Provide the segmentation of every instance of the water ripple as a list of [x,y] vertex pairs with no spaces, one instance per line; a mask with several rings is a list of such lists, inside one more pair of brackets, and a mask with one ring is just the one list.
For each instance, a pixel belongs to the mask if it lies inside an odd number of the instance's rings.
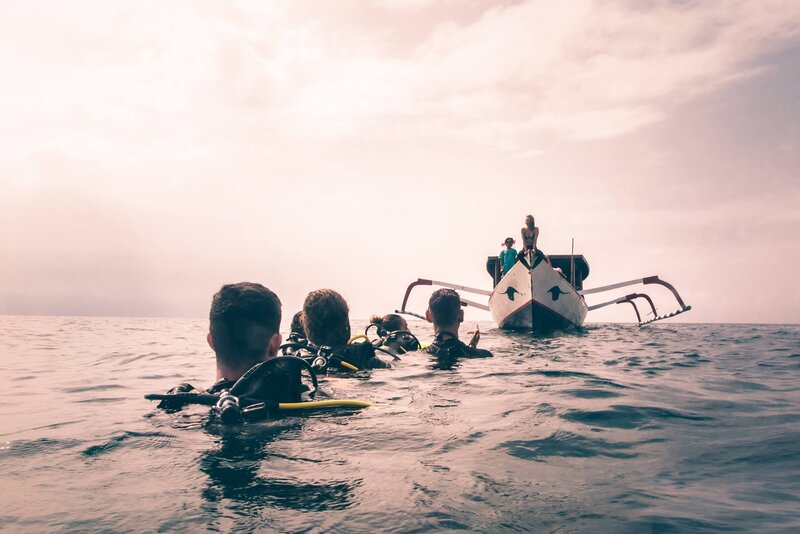
[[507,451],[509,455],[519,458],[543,462],[545,457],[573,457],[588,458],[598,456],[623,459],[636,457],[639,453],[632,451],[637,447],[644,444],[666,441],[662,439],[654,439],[636,442],[614,442],[596,438],[591,438],[565,431],[558,431],[545,438],[536,440],[515,440],[502,443],[499,448]]
[[113,437],[103,443],[91,446],[83,450],[83,455],[91,457],[95,457],[115,450],[124,446],[148,449],[167,447],[176,437],[158,432],[142,433],[129,431]]
[[676,410],[658,407],[641,406],[615,405],[606,410],[590,410],[568,409],[559,416],[566,420],[581,423],[591,426],[597,426],[609,428],[632,429],[636,428],[643,429],[648,429],[660,428],[660,423],[672,420],[701,421],[713,421],[714,417],[683,413]]

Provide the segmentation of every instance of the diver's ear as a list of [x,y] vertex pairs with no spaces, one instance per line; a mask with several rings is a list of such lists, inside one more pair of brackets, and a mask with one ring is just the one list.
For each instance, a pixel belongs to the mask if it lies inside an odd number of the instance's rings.
[[425,317],[428,322],[433,323],[432,316],[430,309],[427,309],[425,313]]
[[464,321],[464,312],[462,308],[461,310],[459,310],[458,318],[458,322],[460,323]]
[[216,351],[212,334],[210,331],[207,335],[207,338],[206,338],[209,345],[212,350]]
[[266,354],[267,358],[271,358],[277,355],[280,346],[282,341],[282,337],[281,334],[276,332],[270,339],[267,348]]

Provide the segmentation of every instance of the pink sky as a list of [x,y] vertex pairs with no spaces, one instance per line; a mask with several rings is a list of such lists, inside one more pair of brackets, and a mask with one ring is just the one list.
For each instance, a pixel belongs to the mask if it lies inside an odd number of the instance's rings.
[[[485,262],[508,234],[517,238],[525,214],[535,213],[545,253],[568,253],[571,237],[592,266],[588,287],[654,274],[674,283],[694,310],[680,320],[706,322],[800,322],[800,209],[800,3],[794,1],[640,2],[482,2],[474,0],[350,0],[333,2],[0,2],[0,136],[0,313],[40,314],[205,316],[212,293],[226,281],[259,280],[279,293],[290,316],[310,289],[332,286],[348,298],[355,318],[395,310],[409,281],[425,277],[490,288]],[[632,320],[628,306],[596,311],[588,320]],[[488,313],[470,312],[470,319],[489,319]]]

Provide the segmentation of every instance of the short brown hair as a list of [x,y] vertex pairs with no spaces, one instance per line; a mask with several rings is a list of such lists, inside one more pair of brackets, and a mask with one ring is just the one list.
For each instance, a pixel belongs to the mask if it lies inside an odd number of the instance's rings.
[[270,340],[279,329],[281,318],[281,302],[276,294],[261,284],[248,282],[223,285],[213,297],[209,314],[210,324],[209,328],[214,344],[214,349],[219,359],[228,365],[239,366],[256,363],[262,360]]
[[443,288],[435,291],[431,296],[429,300],[429,308],[435,324],[444,325],[448,326],[458,322],[458,314],[461,309],[461,300],[459,295],[455,290],[447,288]]
[[330,289],[319,289],[309,293],[304,301],[303,310],[303,323],[307,339],[317,346],[325,345],[330,346],[343,345],[347,343],[350,337],[349,310],[346,300],[337,292]]
[[295,313],[292,319],[290,327],[290,332],[299,334],[305,337],[305,330],[303,324],[303,314],[302,310]]

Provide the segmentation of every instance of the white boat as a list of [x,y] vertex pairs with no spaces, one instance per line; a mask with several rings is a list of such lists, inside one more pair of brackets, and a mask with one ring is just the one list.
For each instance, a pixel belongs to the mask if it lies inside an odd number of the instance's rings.
[[[583,289],[583,283],[589,273],[589,266],[582,255],[552,255],[544,262],[544,255],[535,256],[521,259],[500,279],[497,257],[488,257],[487,268],[494,281],[494,290],[488,290],[421,278],[408,286],[401,308],[395,311],[425,319],[421,314],[413,313],[406,309],[412,289],[418,286],[439,286],[488,297],[486,304],[462,297],[462,304],[489,311],[498,327],[505,329],[530,331],[536,334],[547,334],[556,331],[581,328],[590,311],[614,304],[631,304],[634,308],[639,326],[671,317],[690,310],[673,286],[655,275],[590,289]],[[647,293],[631,293],[592,305],[588,305],[584,296],[606,292],[638,284],[655,284],[668,288],[681,308],[668,314],[659,315],[653,300]],[[643,319],[636,303],[638,299],[644,300],[650,307],[650,314]]]
[[588,307],[584,299],[563,275],[545,261],[533,261],[534,267],[530,271],[528,262],[518,261],[514,266],[498,283],[489,297],[488,306],[496,325],[504,329],[524,329],[542,333],[582,326],[588,312]]

